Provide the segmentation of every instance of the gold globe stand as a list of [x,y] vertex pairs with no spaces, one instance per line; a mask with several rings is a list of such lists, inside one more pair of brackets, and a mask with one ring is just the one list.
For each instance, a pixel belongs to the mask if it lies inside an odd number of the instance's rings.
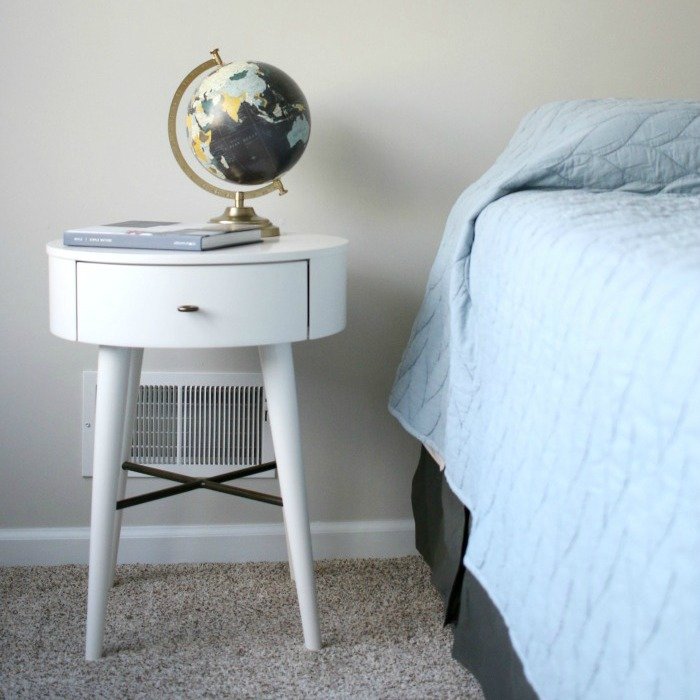
[[282,184],[281,180],[275,179],[269,185],[250,191],[239,191],[231,192],[235,201],[234,205],[226,208],[221,216],[210,219],[212,223],[232,224],[231,231],[256,226],[261,228],[263,237],[270,237],[279,236],[279,228],[271,224],[268,219],[258,216],[252,207],[245,206],[245,200],[265,195],[276,190],[282,195],[288,193]]
[[259,227],[264,238],[279,236],[279,228],[266,219],[257,215],[252,207],[245,206],[245,200],[262,196],[276,190],[280,196],[287,192],[280,179],[275,179],[267,185],[250,191],[231,191],[216,186],[203,179],[194,171],[184,157],[177,138],[176,122],[178,109],[184,93],[196,78],[209,69],[223,65],[217,48],[210,52],[214,57],[194,68],[182,81],[173,95],[168,115],[168,133],[170,146],[176,161],[188,178],[200,187],[212,194],[234,200],[234,205],[226,208],[221,216],[210,219],[212,223],[225,224],[227,229],[232,231],[249,229],[253,227]]

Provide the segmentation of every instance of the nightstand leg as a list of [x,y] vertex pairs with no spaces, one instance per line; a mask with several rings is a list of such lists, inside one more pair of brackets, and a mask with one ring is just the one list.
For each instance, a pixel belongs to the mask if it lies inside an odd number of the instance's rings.
[[321,644],[306,493],[300,438],[296,388],[291,343],[261,346],[259,350],[264,380],[281,492],[283,501],[285,526],[287,531],[289,551],[294,574],[304,636],[305,646],[311,650],[320,650]]
[[[129,459],[139,391],[143,352],[143,348],[135,348],[130,350],[130,361],[123,433],[121,463]],[[115,520],[112,549],[113,557],[110,575],[110,588],[114,583],[114,575],[117,562],[123,510],[115,510]],[[127,481],[127,471],[120,469],[117,500],[124,500]]]
[[87,626],[86,635],[86,660],[95,660],[101,657],[107,602],[113,558],[112,549],[116,504],[121,466],[125,409],[131,354],[129,349],[101,345],[99,349],[95,426],[89,566]]

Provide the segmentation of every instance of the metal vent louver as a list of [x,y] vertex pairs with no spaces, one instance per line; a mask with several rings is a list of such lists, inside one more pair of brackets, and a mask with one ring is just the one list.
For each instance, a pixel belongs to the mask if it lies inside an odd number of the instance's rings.
[[[242,374],[142,373],[130,459],[138,463],[175,468],[182,473],[200,476],[212,475],[230,467],[247,466],[274,459],[266,413],[264,392],[261,374]],[[94,438],[94,414],[96,391],[96,372],[83,372],[83,475],[92,475],[92,450]],[[269,478],[270,473],[261,475]]]
[[173,386],[161,386],[149,384],[140,386],[130,459],[136,462],[154,465],[178,464],[179,423],[178,419],[181,387]]

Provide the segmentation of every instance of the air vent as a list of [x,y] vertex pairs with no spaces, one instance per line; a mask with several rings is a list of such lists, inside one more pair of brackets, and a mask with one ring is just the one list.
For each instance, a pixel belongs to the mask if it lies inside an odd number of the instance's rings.
[[[138,463],[168,468],[195,476],[210,476],[232,468],[248,466],[274,459],[261,374],[237,373],[216,374],[204,373],[146,373],[142,373],[130,459]],[[97,372],[83,372],[83,476],[92,476],[92,461]],[[269,472],[259,476],[269,478],[273,473]]]

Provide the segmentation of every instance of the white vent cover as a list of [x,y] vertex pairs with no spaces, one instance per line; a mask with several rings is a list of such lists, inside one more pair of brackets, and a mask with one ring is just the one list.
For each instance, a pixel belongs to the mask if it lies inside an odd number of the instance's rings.
[[[194,476],[210,476],[233,469],[275,460],[267,414],[261,373],[164,373],[142,372],[130,460],[138,463],[161,467]],[[92,476],[97,372],[87,370],[83,375],[82,476]],[[274,477],[275,472],[271,471],[256,476],[264,478]]]

